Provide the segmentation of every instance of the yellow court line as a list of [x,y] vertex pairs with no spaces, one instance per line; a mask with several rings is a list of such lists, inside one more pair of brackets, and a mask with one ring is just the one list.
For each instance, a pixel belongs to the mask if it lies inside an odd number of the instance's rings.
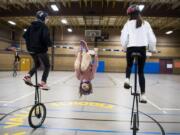
[[86,101],[66,101],[68,102],[65,101],[63,102],[50,103],[50,106],[58,108],[59,107],[75,106],[82,106],[95,107],[108,109],[112,109],[114,106],[114,105],[103,103],[96,102]]

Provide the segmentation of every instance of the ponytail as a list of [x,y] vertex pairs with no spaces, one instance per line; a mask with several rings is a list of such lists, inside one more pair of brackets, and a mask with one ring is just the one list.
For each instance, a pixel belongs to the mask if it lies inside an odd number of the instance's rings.
[[136,28],[138,28],[142,26],[142,21],[143,23],[141,16],[139,14],[136,19]]
[[130,19],[128,20],[136,20],[136,28],[138,28],[142,26],[143,21],[140,14],[138,13],[133,13],[135,14],[130,14]]

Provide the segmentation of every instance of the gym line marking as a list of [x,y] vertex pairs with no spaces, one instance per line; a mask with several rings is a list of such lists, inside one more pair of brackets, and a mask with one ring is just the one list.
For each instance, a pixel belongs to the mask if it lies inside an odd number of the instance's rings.
[[25,135],[27,133],[25,132],[17,132],[12,134],[4,133],[4,135]]
[[[32,95],[36,92],[34,91],[30,93],[21,97],[15,99],[10,101],[0,101],[0,103],[2,103],[11,104],[23,99]],[[62,81],[63,80],[59,80],[49,85],[50,86],[54,85]]]
[[152,100],[147,99],[147,102],[157,109],[163,112],[164,113],[168,113],[165,111],[180,111],[180,108],[162,108],[156,104],[151,101]]
[[34,95],[34,91],[28,94],[15,99],[10,101],[0,101],[1,104],[1,102],[4,103],[10,104],[18,101],[32,95],[33,93]]
[[25,113],[24,111],[18,114],[14,114],[13,116],[15,117],[9,118],[9,119],[6,123],[5,121],[6,126],[2,127],[6,129],[9,128],[11,128],[21,126],[23,125],[25,120],[28,116],[28,113]]
[[74,106],[85,106],[96,107],[108,109],[113,109],[111,108],[116,107],[114,105],[102,103],[95,102],[81,101],[71,101],[67,102],[62,102],[54,103],[50,103],[51,106],[55,107],[59,107]]

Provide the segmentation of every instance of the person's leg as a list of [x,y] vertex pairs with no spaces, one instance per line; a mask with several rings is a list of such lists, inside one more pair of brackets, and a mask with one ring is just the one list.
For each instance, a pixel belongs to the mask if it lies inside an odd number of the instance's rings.
[[133,65],[133,57],[131,56],[133,51],[133,49],[131,48],[129,49],[127,49],[126,58],[127,65],[126,70],[126,78],[129,78],[130,80],[131,70],[131,69]]
[[31,54],[32,57],[34,62],[34,66],[33,67],[28,73],[30,76],[31,78],[33,76],[35,72],[40,66],[40,62],[38,57],[37,54]]
[[84,48],[87,53],[89,49],[87,45],[87,42],[83,40],[80,41],[81,49],[84,50]]
[[78,70],[80,70],[81,56],[82,53],[80,52],[78,52],[74,65],[75,71]]
[[34,64],[33,68],[29,71],[27,75],[24,75],[26,76],[22,79],[24,80],[26,84],[31,85],[32,85],[31,78],[34,74],[37,69],[38,67],[39,69],[40,63],[40,62],[37,55],[35,54],[31,54],[32,58],[34,62]]
[[91,55],[89,53],[83,52],[82,55],[81,68],[82,73],[84,71],[86,71],[90,64],[92,59],[91,60]]
[[146,50],[142,48],[142,50],[140,50],[141,55],[142,56],[138,58],[138,70],[139,82],[141,93],[142,94],[146,93],[145,92],[145,80],[144,73],[144,69],[146,58]]
[[126,57],[127,66],[126,69],[126,79],[124,83],[124,88],[129,89],[130,87],[130,80],[131,70],[133,63],[133,57],[131,55],[133,51],[133,48],[127,48]]
[[42,78],[41,80],[45,83],[46,83],[49,73],[50,69],[50,65],[49,58],[47,53],[41,53],[43,54],[38,54],[39,59],[41,60],[44,67]]
[[146,49],[144,48],[142,48],[140,49],[141,57],[138,58],[138,70],[139,82],[141,93],[140,98],[140,102],[143,103],[147,103],[146,97],[145,94],[145,80],[144,71],[144,67],[146,59]]

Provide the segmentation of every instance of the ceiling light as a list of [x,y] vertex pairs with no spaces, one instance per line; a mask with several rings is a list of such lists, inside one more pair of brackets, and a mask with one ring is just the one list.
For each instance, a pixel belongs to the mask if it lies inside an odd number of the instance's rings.
[[23,29],[24,32],[28,31],[26,30],[28,29]]
[[67,24],[67,20],[66,19],[62,19],[61,21],[63,24]]
[[139,5],[140,12],[141,11],[143,10],[145,6],[143,5]]
[[12,25],[16,25],[16,23],[12,21],[8,21],[8,23]]
[[168,31],[164,34],[170,35],[169,34],[173,33],[173,31]]
[[58,5],[52,4],[51,7],[53,11],[59,11],[59,8],[56,6]]
[[67,29],[68,32],[72,32],[72,29],[70,28]]

